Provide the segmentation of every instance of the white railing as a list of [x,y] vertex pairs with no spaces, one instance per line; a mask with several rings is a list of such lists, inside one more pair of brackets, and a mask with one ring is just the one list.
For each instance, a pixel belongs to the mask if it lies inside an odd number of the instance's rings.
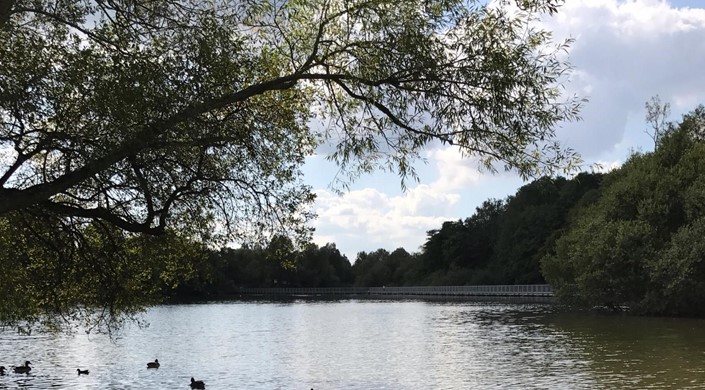
[[240,288],[240,293],[248,295],[368,295],[376,296],[380,295],[411,296],[537,296],[552,297],[553,293],[551,286],[546,284],[540,285],[492,285],[458,286],[388,287],[345,287],[323,288]]

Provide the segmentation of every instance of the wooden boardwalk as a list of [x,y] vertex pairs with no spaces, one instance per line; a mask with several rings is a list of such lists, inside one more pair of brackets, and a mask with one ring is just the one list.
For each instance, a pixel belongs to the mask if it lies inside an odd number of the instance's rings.
[[550,285],[545,284],[541,285],[492,285],[458,286],[388,287],[351,287],[329,288],[241,288],[239,292],[243,295],[290,296],[425,296],[448,297],[470,297],[474,296],[481,297],[553,297],[553,292]]

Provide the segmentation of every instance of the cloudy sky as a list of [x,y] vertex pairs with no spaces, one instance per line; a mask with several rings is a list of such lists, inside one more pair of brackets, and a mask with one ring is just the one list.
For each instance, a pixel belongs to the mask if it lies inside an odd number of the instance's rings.
[[[570,50],[570,60],[574,67],[569,88],[590,99],[581,112],[582,121],[565,125],[559,130],[559,137],[564,144],[578,151],[587,164],[600,163],[603,167],[618,166],[634,150],[651,150],[654,142],[643,132],[646,128],[644,103],[657,93],[664,102],[671,102],[671,120],[676,120],[699,104],[705,104],[705,0],[568,0],[559,13],[543,21],[545,29],[553,31],[555,41],[571,37],[576,39]],[[354,263],[357,252],[384,248],[390,251],[400,247],[416,253],[425,240],[427,231],[439,228],[444,221],[463,219],[473,214],[476,207],[489,198],[505,199],[524,184],[515,174],[505,173],[494,175],[478,171],[476,162],[462,158],[452,147],[426,150],[427,164],[418,166],[420,182],[410,184],[405,192],[401,190],[399,178],[392,174],[377,173],[358,179],[344,195],[337,195],[328,188],[337,173],[335,166],[325,161],[324,156],[310,157],[305,167],[306,178],[318,196],[314,208],[319,217],[313,224],[316,229],[313,240],[320,245],[332,242]]]

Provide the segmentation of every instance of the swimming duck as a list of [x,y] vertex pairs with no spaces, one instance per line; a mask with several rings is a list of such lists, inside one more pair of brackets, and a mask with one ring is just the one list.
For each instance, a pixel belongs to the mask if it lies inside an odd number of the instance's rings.
[[191,378],[191,382],[190,387],[193,389],[205,389],[205,384],[204,382],[200,380],[195,380],[192,376]]
[[158,359],[154,359],[156,360],[153,362],[148,362],[147,364],[147,368],[159,368],[160,366],[160,362],[159,364]]
[[7,369],[3,366],[0,366],[0,375],[5,375],[5,369]]
[[78,375],[87,375],[89,374],[89,370],[86,369],[86,370],[77,369]]
[[13,370],[16,373],[29,373],[30,370],[31,372],[31,368],[30,366],[31,362],[30,361],[26,361],[23,366],[14,367]]

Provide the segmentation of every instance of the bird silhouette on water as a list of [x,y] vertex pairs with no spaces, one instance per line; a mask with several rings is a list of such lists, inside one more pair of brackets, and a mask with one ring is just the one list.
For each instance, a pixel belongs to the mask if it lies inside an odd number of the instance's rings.
[[190,386],[193,389],[205,389],[205,383],[201,380],[195,380],[192,376]]
[[147,368],[158,368],[160,367],[160,363],[159,362],[156,358],[154,362],[148,362],[147,364]]
[[23,366],[14,367],[13,370],[16,373],[28,373],[31,371],[31,367],[30,366],[31,362],[26,360]]
[[87,375],[89,374],[89,370],[86,369],[86,370],[77,369],[78,375]]

